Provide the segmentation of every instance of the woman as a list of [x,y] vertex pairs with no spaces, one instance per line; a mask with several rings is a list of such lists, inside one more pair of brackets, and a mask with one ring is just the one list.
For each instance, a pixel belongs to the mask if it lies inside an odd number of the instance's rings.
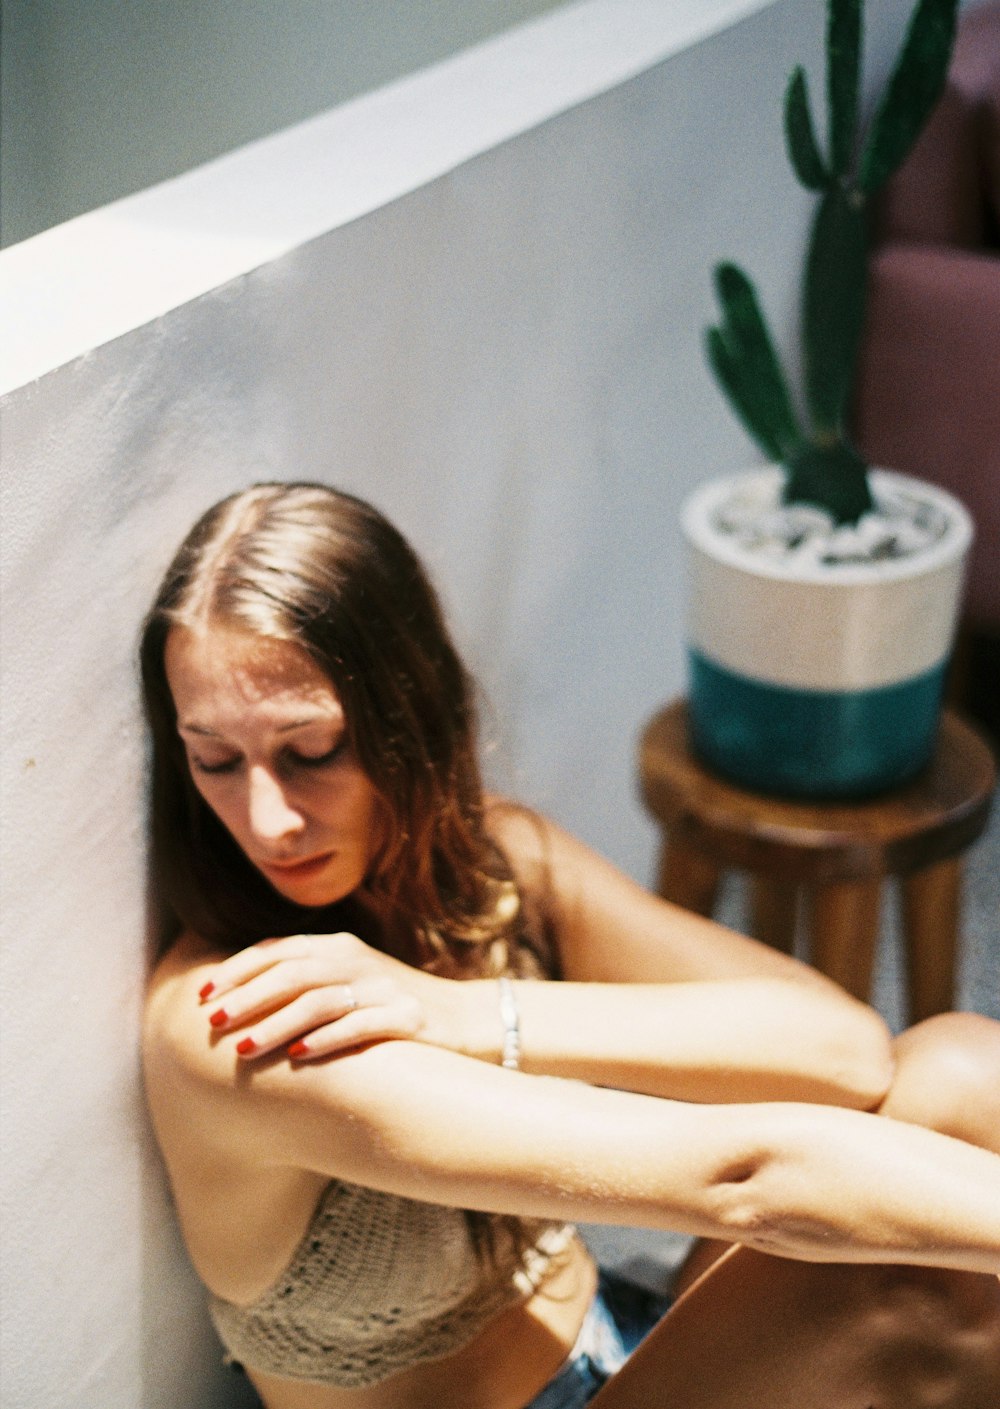
[[[216,506],[196,525],[171,565],[145,627],[141,662],[153,744],[152,846],[156,880],[176,924],[150,986],[144,1051],[149,1101],[187,1244],[231,1358],[245,1367],[268,1409],[562,1409],[587,1403],[642,1407],[679,1383],[678,1404],[802,1406],[783,1344],[824,1372],[832,1405],[914,1406],[929,1386],[939,1404],[985,1409],[1000,1380],[1000,1157],[1000,1088],[997,1026],[971,1016],[935,1020],[892,1045],[878,1017],[806,967],[650,896],[546,820],[483,795],[476,763],[471,689],[422,569],[402,537],[369,505],[316,484],[259,485]],[[681,1305],[655,1325],[666,1304],[599,1274],[571,1226],[576,1219],[678,1229],[720,1246],[740,1242],[697,1286],[729,1287],[710,1325],[738,1348],[761,1304],[784,1308],[780,1340],[715,1356],[706,1391],[701,1331],[685,1340]]]

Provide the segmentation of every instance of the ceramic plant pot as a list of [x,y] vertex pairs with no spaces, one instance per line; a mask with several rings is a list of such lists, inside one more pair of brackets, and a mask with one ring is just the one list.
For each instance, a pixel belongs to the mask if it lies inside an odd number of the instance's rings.
[[906,780],[926,764],[934,744],[945,673],[961,598],[964,564],[972,534],[971,517],[955,498],[921,481],[883,471],[873,471],[873,486],[919,495],[946,520],[939,538],[916,554],[877,562],[814,564],[806,569],[784,562],[769,563],[719,530],[719,510],[739,490],[776,505],[782,471],[770,469],[708,483],[687,499],[681,519],[690,562],[689,656],[692,747],[718,773],[752,789],[785,796],[830,799],[868,796]]

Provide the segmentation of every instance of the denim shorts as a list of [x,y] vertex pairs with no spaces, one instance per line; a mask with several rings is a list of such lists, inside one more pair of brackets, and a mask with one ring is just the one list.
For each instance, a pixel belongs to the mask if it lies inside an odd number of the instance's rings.
[[586,1315],[577,1340],[565,1364],[525,1409],[583,1409],[612,1375],[620,1368],[634,1349],[665,1313],[671,1304],[671,1297],[654,1294],[614,1273],[600,1270],[596,1294]]

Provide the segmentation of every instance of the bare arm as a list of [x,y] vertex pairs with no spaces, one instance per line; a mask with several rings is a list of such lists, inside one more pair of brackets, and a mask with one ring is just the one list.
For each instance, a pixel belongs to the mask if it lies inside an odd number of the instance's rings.
[[[893,1075],[889,1035],[879,1016],[804,965],[654,897],[550,823],[511,808],[498,809],[500,837],[526,887],[545,888],[554,914],[564,983],[518,983],[524,1070],[694,1102],[804,1100],[870,1109],[884,1096]],[[498,1060],[501,1035],[497,988],[493,981],[454,982],[411,970],[347,936],[305,936],[247,950],[212,972],[217,984],[208,1012],[224,1007],[233,1030],[239,1027],[253,1057],[305,1036],[309,1056],[323,1056],[381,1036],[409,1037],[491,1062]],[[360,1008],[345,1015],[346,985]]]
[[[522,1020],[522,1064],[526,1070],[690,1101],[801,1100],[869,1108],[881,1101],[893,1077],[890,1035],[880,1017],[807,966],[652,895],[552,823],[500,804],[493,823],[526,886],[548,889],[565,983],[516,985]],[[476,1042],[496,1041],[495,995],[479,996],[478,1024],[464,1049],[476,1053]],[[477,994],[465,998],[466,1013],[476,1012]]]
[[249,1068],[234,1059],[231,1036],[213,1044],[185,1036],[179,1045],[153,1038],[147,1056],[153,1105],[184,1109],[187,1139],[205,1138],[250,1169],[270,1165],[346,1179],[429,1201],[525,1215],[672,1228],[808,1260],[893,1261],[1000,1272],[1000,1158],[932,1132],[853,1111],[806,1105],[694,1106],[499,1069],[421,1044],[386,1041],[333,1061],[297,1066],[278,1056]]
[[891,1079],[892,1061],[888,1038],[878,1017],[859,1006],[854,1012],[821,992],[781,979],[749,979],[665,985],[548,984],[518,983],[515,990],[521,1013],[523,1070],[686,1101],[709,1102],[806,1101],[871,1110],[883,1097]]

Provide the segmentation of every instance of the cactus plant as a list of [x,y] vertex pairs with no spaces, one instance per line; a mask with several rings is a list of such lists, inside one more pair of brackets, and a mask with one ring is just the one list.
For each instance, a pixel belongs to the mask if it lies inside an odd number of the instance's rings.
[[873,506],[866,464],[847,436],[845,422],[863,320],[868,248],[868,208],[871,197],[906,157],[943,89],[953,44],[958,0],[918,0],[894,69],[862,143],[858,133],[858,100],[863,24],[863,0],[828,0],[826,47],[827,153],[821,151],[812,114],[806,74],[801,65],[792,72],[784,98],[784,129],[787,152],[797,181],[819,195],[805,261],[801,318],[803,346],[805,426],[792,398],[750,278],[733,263],[718,264],[713,275],[722,314],[720,324],[707,330],[707,353],[712,370],[740,420],[767,458],[785,465],[784,502],[815,504],[827,510],[838,524],[853,523]]

